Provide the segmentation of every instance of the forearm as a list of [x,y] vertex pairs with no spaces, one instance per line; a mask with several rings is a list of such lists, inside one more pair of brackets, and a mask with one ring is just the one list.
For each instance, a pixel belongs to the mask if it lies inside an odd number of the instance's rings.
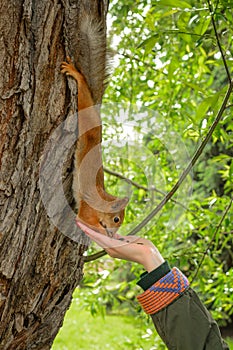
[[200,300],[196,293],[190,288],[183,293],[181,297],[177,299],[163,310],[151,316],[158,333],[169,349],[186,350],[230,350],[222,339],[218,326]]
[[161,337],[169,349],[186,350],[214,350],[229,349],[222,339],[217,324],[213,319],[194,291],[189,286],[187,278],[176,268],[171,270],[167,263],[163,263],[155,270],[142,276],[141,280],[137,283],[145,290],[142,294],[138,296],[138,300],[144,309],[146,313],[150,314],[158,333]]

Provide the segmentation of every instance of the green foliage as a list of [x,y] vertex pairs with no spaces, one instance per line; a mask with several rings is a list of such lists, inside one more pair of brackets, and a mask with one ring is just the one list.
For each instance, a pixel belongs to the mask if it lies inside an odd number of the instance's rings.
[[[110,13],[112,25],[109,35],[116,53],[114,65],[115,69],[105,94],[103,106],[104,129],[103,142],[105,167],[115,171],[121,176],[106,174],[107,189],[110,193],[122,195],[129,194],[131,199],[127,210],[125,224],[120,231],[126,234],[152,210],[172,187],[179,177],[198,145],[202,141],[221,106],[227,87],[228,79],[217,41],[208,5],[206,1],[182,0],[124,1],[120,0],[111,2]],[[232,291],[233,271],[233,205],[226,211],[232,197],[233,183],[233,141],[232,95],[222,117],[213,134],[212,138],[199,159],[191,174],[172,199],[163,209],[140,233],[153,241],[172,265],[180,267],[186,274],[215,318],[223,325],[233,316],[233,295]],[[87,264],[85,268],[85,278],[80,292],[85,305],[93,314],[109,309],[138,314],[138,306],[134,298],[138,291],[134,280],[142,273],[140,266],[104,258],[96,262]],[[214,19],[228,70],[232,75],[233,34],[231,1],[220,0],[213,3]],[[131,181],[125,181],[122,176]]]

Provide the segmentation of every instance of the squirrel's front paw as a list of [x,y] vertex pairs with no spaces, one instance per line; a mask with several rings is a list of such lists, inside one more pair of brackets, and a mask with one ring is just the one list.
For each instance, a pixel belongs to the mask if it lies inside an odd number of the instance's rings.
[[73,75],[76,70],[74,66],[70,57],[67,57],[66,60],[61,63],[61,73],[68,75]]

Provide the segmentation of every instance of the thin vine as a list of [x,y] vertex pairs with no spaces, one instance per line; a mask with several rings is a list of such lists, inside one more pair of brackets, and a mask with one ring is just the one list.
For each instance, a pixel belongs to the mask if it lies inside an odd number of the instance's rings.
[[220,229],[224,220],[228,213],[231,207],[233,200],[233,198],[231,198],[231,199],[220,220],[216,228],[212,237],[205,250],[203,253],[202,257],[199,263],[194,275],[191,280],[190,285],[193,283],[197,276],[203,263],[206,256],[207,256],[208,252],[209,251],[212,244],[214,242],[218,232],[219,232]]

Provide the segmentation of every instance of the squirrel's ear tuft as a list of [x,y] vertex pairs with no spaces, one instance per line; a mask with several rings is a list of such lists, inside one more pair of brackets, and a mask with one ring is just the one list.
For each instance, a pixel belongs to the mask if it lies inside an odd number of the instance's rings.
[[128,203],[129,202],[129,198],[127,197],[126,197],[119,199],[115,200],[111,207],[112,210],[115,211],[119,211],[124,209]]

